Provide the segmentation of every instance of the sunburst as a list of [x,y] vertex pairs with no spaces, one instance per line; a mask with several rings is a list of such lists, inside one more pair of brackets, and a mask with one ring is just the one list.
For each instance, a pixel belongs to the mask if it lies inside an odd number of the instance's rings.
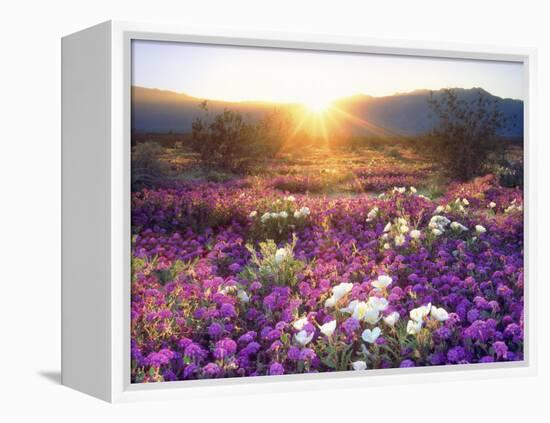
[[322,114],[329,110],[331,106],[330,100],[319,97],[313,97],[305,100],[303,103],[307,110],[309,112],[313,114]]

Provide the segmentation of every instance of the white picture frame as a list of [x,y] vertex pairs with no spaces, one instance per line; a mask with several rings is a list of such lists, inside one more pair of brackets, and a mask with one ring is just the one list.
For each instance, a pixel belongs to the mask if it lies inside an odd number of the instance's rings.
[[[313,390],[339,387],[352,388],[380,385],[534,375],[537,369],[536,344],[536,254],[534,250],[537,224],[536,195],[537,171],[535,166],[536,142],[534,135],[536,51],[531,49],[426,42],[280,33],[240,33],[228,30],[209,30],[111,21],[64,37],[62,43],[62,384],[110,402],[173,398],[188,400],[198,396],[206,396]],[[521,62],[524,66],[524,128],[525,198],[525,360],[521,362],[464,365],[317,374],[188,381],[131,385],[130,380],[130,132],[130,44],[133,39],[346,52]]]

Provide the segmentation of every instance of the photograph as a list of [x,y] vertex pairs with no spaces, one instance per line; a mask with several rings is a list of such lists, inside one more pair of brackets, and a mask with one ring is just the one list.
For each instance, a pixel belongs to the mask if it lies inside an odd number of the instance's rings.
[[133,384],[227,378],[343,372],[364,372],[408,368],[524,362],[524,346],[524,135],[525,65],[517,61],[488,60],[299,49],[132,39],[130,56],[131,234],[130,328],[130,379]]

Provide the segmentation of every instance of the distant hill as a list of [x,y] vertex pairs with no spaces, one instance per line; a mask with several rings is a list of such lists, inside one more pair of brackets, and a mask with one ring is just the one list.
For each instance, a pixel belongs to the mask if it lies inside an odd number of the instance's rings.
[[[431,113],[428,102],[430,90],[417,90],[412,92],[383,97],[375,97],[360,95],[340,99],[334,102],[334,108],[331,114],[339,131],[359,135],[385,134],[407,136],[425,134],[433,128],[436,122]],[[193,120],[205,113],[199,107],[201,99],[173,92],[139,87],[132,87],[132,131],[140,133],[161,133],[174,132],[183,133],[190,132]],[[471,89],[457,89],[458,97],[466,99],[474,99],[481,93],[495,99],[507,122],[506,127],[501,130],[501,135],[508,137],[523,137],[523,102],[519,100],[505,99],[494,96],[480,88]],[[255,121],[274,109],[303,109],[300,104],[279,104],[264,102],[228,102],[208,100],[209,113],[215,114],[227,109],[240,112],[250,121]],[[434,91],[434,97],[441,96],[441,91]]]

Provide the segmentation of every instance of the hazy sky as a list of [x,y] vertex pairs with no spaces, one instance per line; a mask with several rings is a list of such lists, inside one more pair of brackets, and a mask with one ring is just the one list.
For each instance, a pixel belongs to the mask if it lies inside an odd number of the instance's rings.
[[337,98],[357,94],[382,96],[419,89],[437,89],[445,87],[481,87],[495,95],[506,98],[523,99],[523,67],[519,63],[440,59],[364,54],[356,54],[206,45],[168,42],[142,41],[133,41],[132,51],[133,69],[133,85],[182,92],[196,97],[231,101],[252,100],[310,103],[330,101]]

